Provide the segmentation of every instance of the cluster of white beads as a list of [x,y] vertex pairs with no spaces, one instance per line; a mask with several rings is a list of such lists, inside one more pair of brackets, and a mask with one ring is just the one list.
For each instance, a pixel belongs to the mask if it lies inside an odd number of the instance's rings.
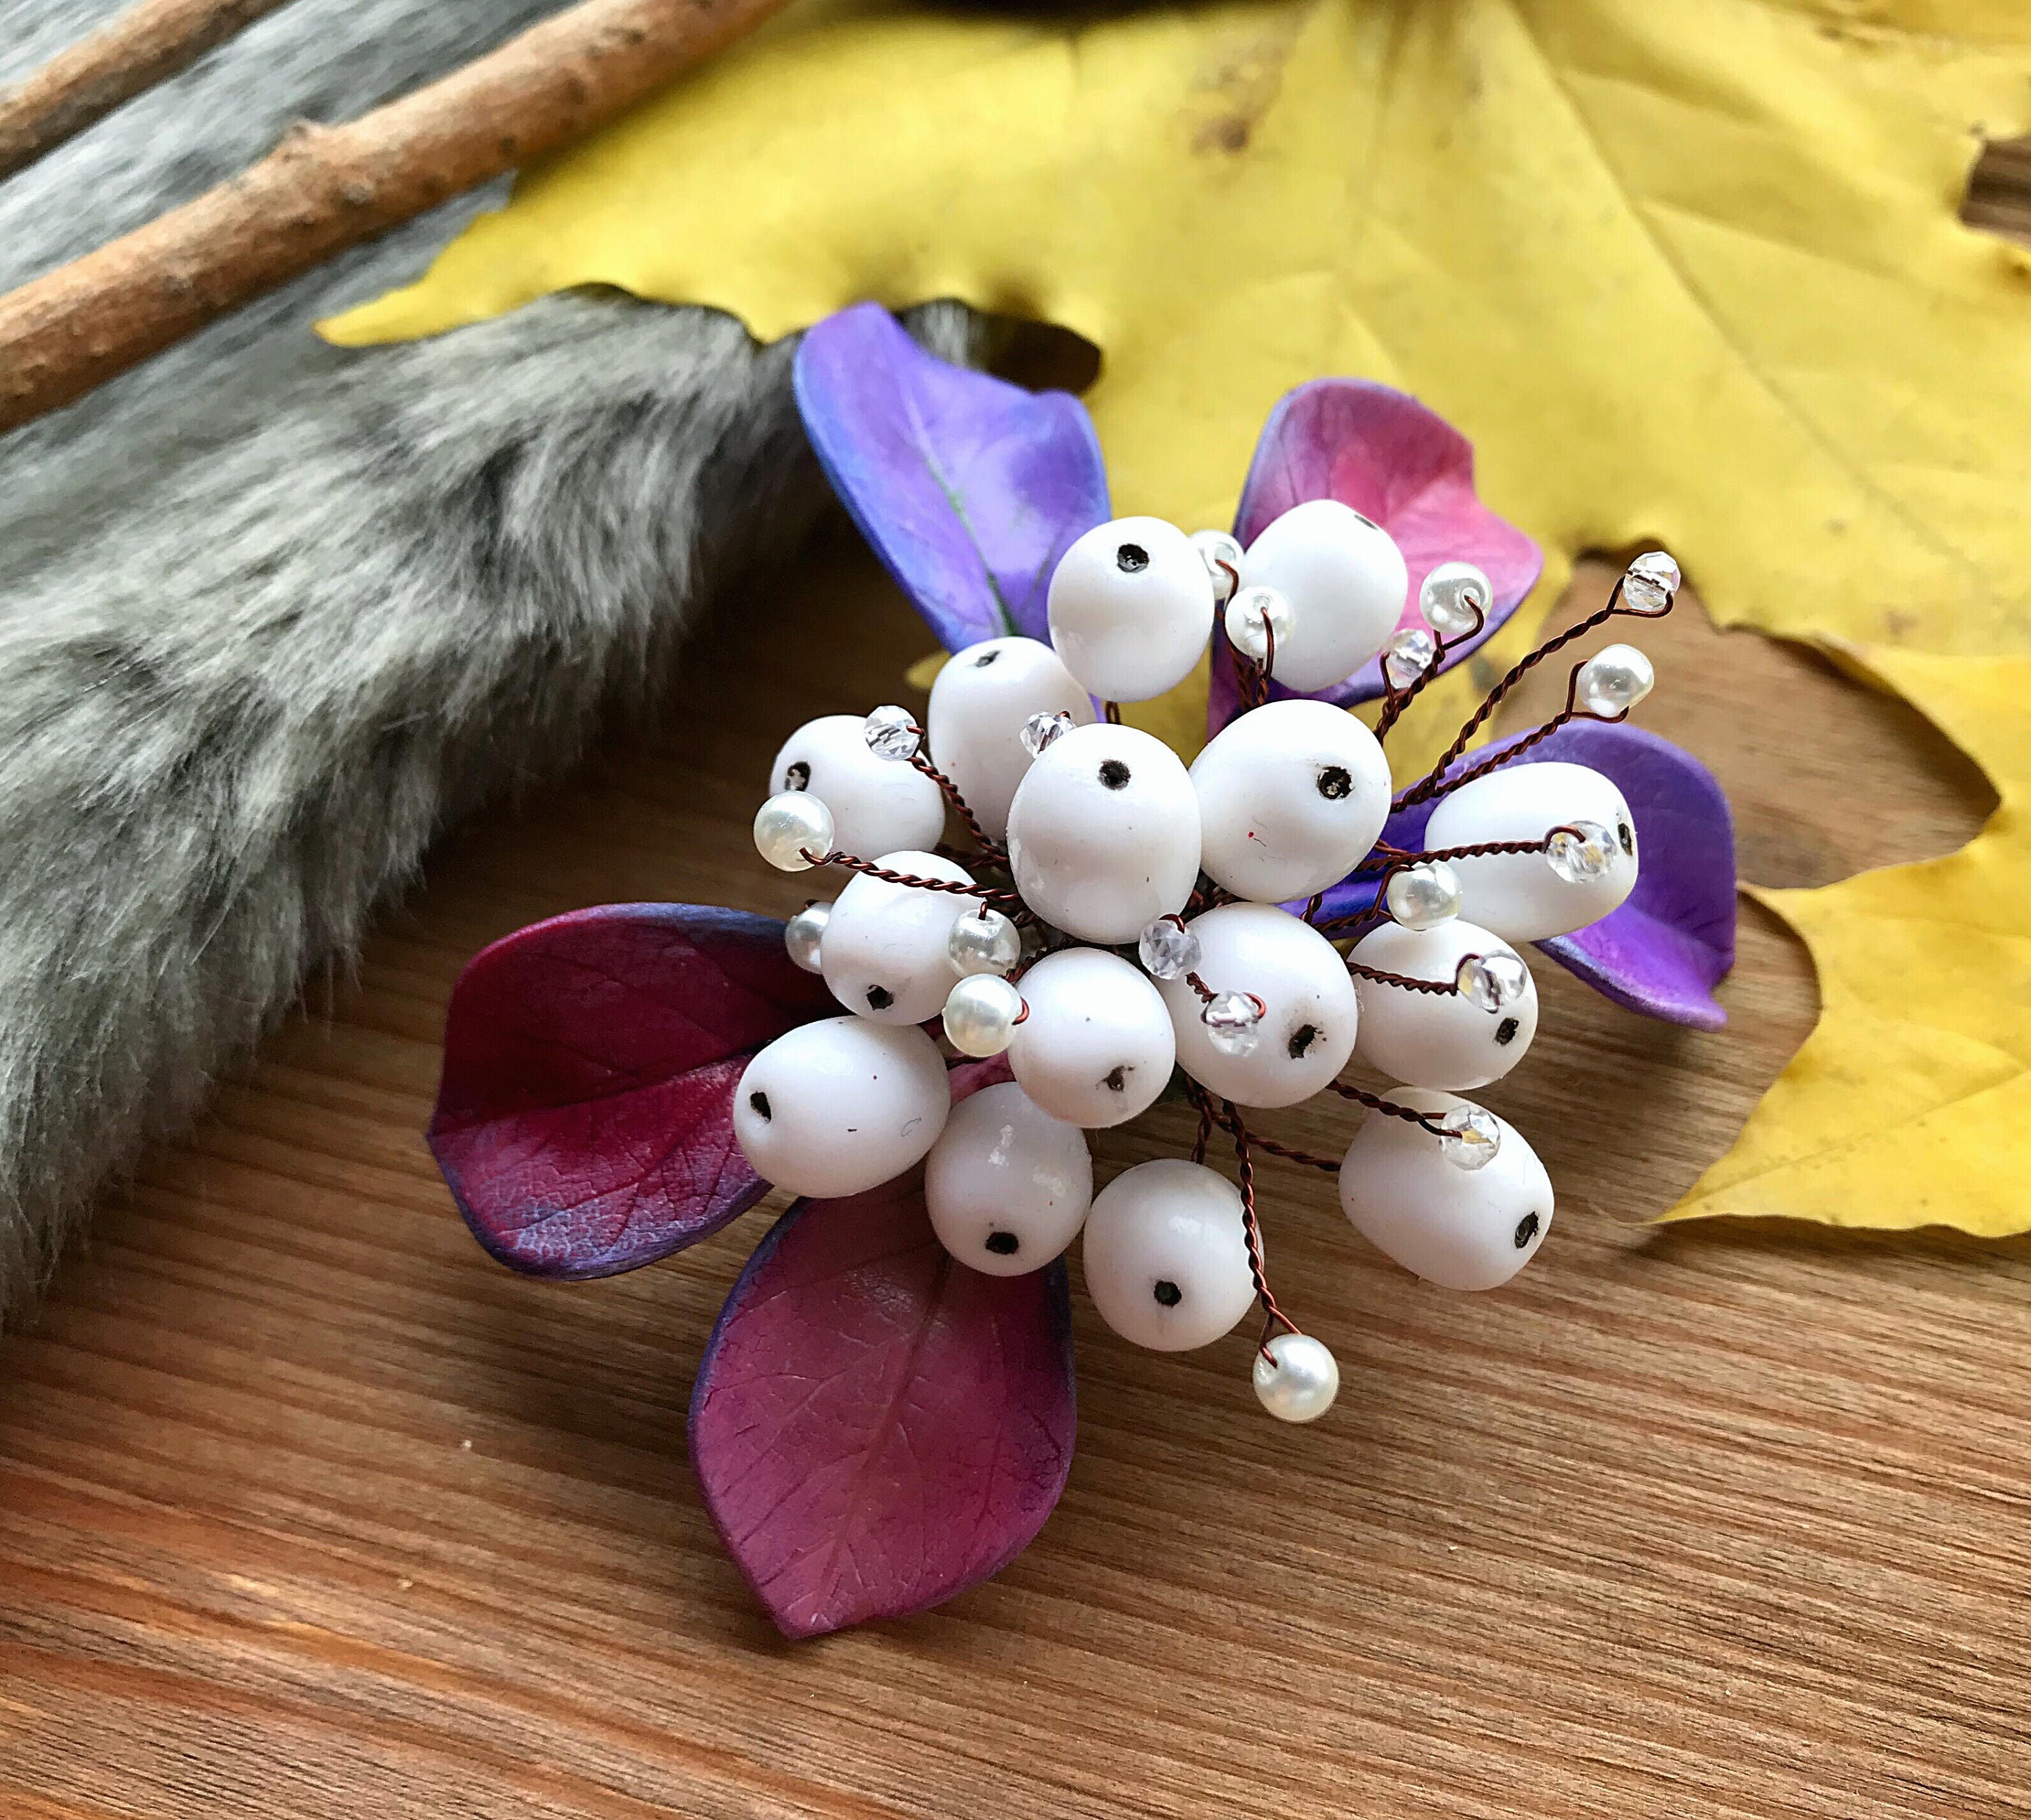
[[[1143,1113],[1181,1069],[1198,1091],[1239,1109],[1289,1107],[1326,1090],[1357,1054],[1405,1090],[1361,1128],[1339,1169],[1347,1218],[1387,1253],[1434,1282],[1478,1289],[1505,1281],[1540,1244],[1553,1210],[1550,1184],[1530,1147],[1507,1124],[1455,1095],[1504,1076],[1530,1047],[1538,1018],[1536,988],[1515,945],[1591,923],[1627,897],[1638,868],[1633,819],[1608,778],[1570,763],[1503,766],[1440,795],[1425,844],[1446,856],[1401,865],[1387,880],[1381,923],[1347,950],[1283,905],[1324,893],[1371,855],[1392,808],[1390,770],[1376,737],[1350,713],[1317,700],[1280,699],[1241,714],[1186,767],[1165,744],[1097,709],[1167,692],[1200,664],[1217,616],[1239,652],[1294,689],[1322,689],[1386,652],[1392,687],[1406,689],[1489,610],[1488,578],[1466,563],[1436,569],[1419,595],[1432,633],[1398,634],[1408,583],[1403,557],[1384,531],[1342,504],[1314,500],[1277,518],[1250,545],[1141,517],[1101,524],[1070,546],[1049,585],[1049,642],[1000,636],[957,653],[938,673],[922,727],[900,707],[814,720],[783,744],[755,830],[758,848],[782,869],[852,868],[834,903],[811,904],[787,925],[790,957],[822,978],[847,1014],[802,1027],[763,1049],[739,1083],[735,1132],[758,1173],[793,1192],[826,1197],[863,1192],[922,1161],[932,1226],[956,1259],[995,1275],[1042,1268],[1082,1233],[1086,1284],[1102,1319],[1134,1343],[1166,1350],[1208,1344],[1236,1325],[1264,1292],[1251,1204],[1224,1175],[1182,1159],[1138,1165],[1095,1195],[1086,1135]],[[1332,1402],[1338,1367],[1319,1342],[1292,1331],[1259,1351],[1255,1385],[1273,1414],[1310,1421]],[[1593,661],[1577,685],[1586,711],[1616,716],[1651,686],[1642,654],[1616,646]],[[952,1108],[934,1027],[963,1056],[1006,1054],[1014,1077]],[[948,796],[986,845],[972,871],[940,851]]]

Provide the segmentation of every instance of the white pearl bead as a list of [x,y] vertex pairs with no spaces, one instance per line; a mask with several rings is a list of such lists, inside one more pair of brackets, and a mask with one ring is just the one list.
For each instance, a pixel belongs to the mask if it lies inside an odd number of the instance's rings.
[[1274,667],[1275,679],[1292,690],[1306,692],[1326,688],[1348,677],[1380,652],[1403,614],[1408,594],[1408,575],[1401,552],[1386,531],[1345,505],[1328,498],[1299,503],[1265,528],[1248,550],[1243,566],[1243,585],[1273,587],[1289,601],[1294,618],[1288,644],[1280,638]]
[[1033,759],[1021,736],[1032,716],[1067,714],[1074,725],[1090,724],[1095,718],[1091,699],[1050,647],[1036,640],[1012,636],[987,640],[960,651],[941,668],[930,692],[926,722],[933,761],[945,772],[989,836],[998,841],[1005,835],[1009,804]]
[[[1530,1046],[1538,1021],[1537,993],[1526,968],[1521,998],[1496,1012],[1487,1011],[1455,990],[1428,994],[1355,976],[1360,1013],[1356,1052],[1390,1079],[1423,1087],[1465,1091],[1506,1076]],[[1486,930],[1455,918],[1421,932],[1391,923],[1372,931],[1351,951],[1354,960],[1385,972],[1452,985],[1463,957],[1472,954],[1506,957],[1523,965],[1510,945]]]
[[1216,1095],[1249,1107],[1273,1108],[1295,1104],[1320,1092],[1344,1067],[1355,1046],[1359,1012],[1355,991],[1341,957],[1318,931],[1284,910],[1263,904],[1224,904],[1198,917],[1188,924],[1202,949],[1198,975],[1216,994],[1252,994],[1265,1006],[1256,1043],[1243,1054],[1224,1052],[1202,1016],[1202,1001],[1187,979],[1162,983],[1158,988],[1171,1012],[1179,1061],[1187,1073]]
[[[1370,1113],[1347,1151],[1340,1176],[1340,1203],[1351,1221],[1377,1248],[1422,1277],[1448,1289],[1486,1289],[1506,1283],[1535,1252],[1551,1221],[1555,1204],[1549,1177],[1529,1143],[1506,1122],[1498,1120],[1500,1147],[1486,1165],[1469,1172],[1446,1160],[1437,1138],[1414,1124],[1383,1114]],[[1390,1096],[1397,1102],[1422,1113],[1442,1113],[1466,1104],[1448,1093],[1407,1088]]]
[[772,787],[777,792],[800,791],[825,804],[833,817],[835,848],[864,859],[900,849],[926,849],[936,846],[944,833],[946,805],[939,788],[912,766],[881,758],[868,747],[864,716],[840,714],[817,718],[796,731],[777,752],[772,771]]
[[1210,636],[1214,596],[1205,561],[1181,530],[1158,518],[1131,517],[1100,525],[1069,546],[1049,584],[1048,613],[1052,643],[1073,676],[1088,690],[1105,699],[1137,702],[1163,694],[1191,673]]
[[1202,530],[1191,534],[1190,541],[1205,563],[1212,586],[1215,606],[1224,605],[1236,591],[1244,552],[1240,543],[1228,532],[1214,530]]
[[1015,1027],[1008,1052],[1016,1079],[1037,1103],[1052,1115],[1090,1129],[1112,1126],[1136,1116],[1155,1102],[1168,1083],[1176,1057],[1172,1020],[1156,988],[1136,968],[1119,957],[1096,949],[1073,948],[1045,957],[1022,975],[1019,988],[1030,1014]]
[[1016,887],[1027,904],[1047,922],[1083,941],[1112,945],[1133,942],[1156,916],[1181,910],[1191,895],[1202,861],[1198,803],[1184,766],[1162,741],[1131,727],[1104,724],[1079,728],[1058,738],[1035,760],[1016,793],[1008,821],[1008,845]]
[[1246,1246],[1241,1196],[1232,1182],[1209,1169],[1173,1158],[1138,1165],[1116,1178],[1095,1199],[1086,1225],[1082,1255],[1086,1289],[1108,1326],[1133,1344],[1157,1350],[1184,1350],[1208,1344],[1227,1333],[1248,1313],[1256,1298]]
[[963,1054],[978,1058],[999,1055],[1008,1048],[1025,1004],[1019,990],[1008,980],[993,974],[978,974],[961,979],[952,987],[942,1009],[942,1027],[949,1042]]
[[1239,897],[1272,903],[1308,897],[1340,881],[1370,852],[1386,822],[1392,795],[1389,766],[1373,733],[1352,715],[1327,703],[1281,699],[1238,717],[1204,748],[1190,769],[1202,821],[1202,866],[1215,881]]
[[1638,865],[1633,818],[1619,789],[1601,773],[1567,762],[1505,764],[1440,799],[1427,825],[1424,845],[1431,851],[1518,839],[1540,843],[1553,828],[1589,821],[1609,830],[1619,848],[1601,875],[1589,879],[1563,878],[1541,851],[1449,860],[1461,888],[1463,916],[1514,943],[1545,939],[1585,927],[1609,914],[1626,900],[1637,880]]
[[1493,587],[1485,573],[1474,565],[1463,561],[1449,561],[1439,564],[1428,573],[1419,591],[1419,612],[1434,632],[1450,640],[1472,632],[1478,623],[1484,624],[1493,603]]
[[[948,949],[954,922],[982,907],[979,898],[905,886],[856,873],[833,904],[821,953],[821,971],[834,997],[849,1010],[883,1024],[916,1024],[938,1014],[958,976]],[[876,862],[885,869],[958,883],[973,882],[963,868],[935,853],[907,850],[882,855]]]
[[752,828],[757,851],[769,864],[786,871],[808,871],[834,849],[835,836],[833,819],[825,802],[805,793],[787,790],[768,799],[758,810]]
[[1258,1397],[1269,1412],[1280,1419],[1295,1423],[1310,1423],[1325,1413],[1336,1397],[1340,1379],[1336,1359],[1323,1343],[1308,1335],[1282,1332],[1267,1341],[1267,1358],[1259,1348],[1254,1357],[1253,1382]]
[[985,1087],[956,1105],[926,1162],[926,1199],[931,1223],[942,1245],[960,1262],[989,1275],[1019,1275],[1039,1269],[1061,1254],[1084,1223],[1092,1199],[1092,1165],[1086,1139],[1079,1128],[1044,1113],[1014,1082]]
[[786,949],[793,963],[803,971],[815,974],[822,972],[821,949],[823,934],[829,917],[830,904],[815,901],[790,918],[786,923],[784,935]]
[[1413,931],[1425,931],[1460,913],[1461,893],[1457,876],[1444,861],[1414,863],[1392,873],[1384,888],[1384,904],[1388,915],[1398,923]]
[[732,1115],[736,1137],[751,1165],[762,1178],[795,1194],[829,1199],[860,1194],[895,1177],[922,1158],[944,1128],[951,1103],[946,1069],[936,1046],[921,1030],[844,1016],[799,1026],[770,1043],[749,1062],[736,1091]]
[[1225,607],[1224,627],[1230,643],[1243,655],[1258,664],[1269,662],[1273,677],[1283,652],[1290,645],[1294,612],[1289,602],[1276,589],[1255,585],[1239,591]]
[[1624,643],[1604,647],[1583,666],[1578,682],[1575,697],[1581,706],[1601,718],[1610,718],[1633,708],[1648,696],[1655,685],[1655,669],[1642,651]]

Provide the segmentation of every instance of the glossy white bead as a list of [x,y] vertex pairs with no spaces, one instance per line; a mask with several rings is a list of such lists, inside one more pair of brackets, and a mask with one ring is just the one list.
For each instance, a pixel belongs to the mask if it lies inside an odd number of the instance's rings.
[[1654,667],[1644,653],[1632,645],[1619,643],[1604,647],[1584,664],[1578,680],[1575,699],[1589,712],[1603,718],[1612,718],[1638,706],[1652,692],[1655,684]]
[[1267,1341],[1267,1358],[1259,1348],[1254,1359],[1253,1382],[1257,1395],[1266,1410],[1277,1419],[1295,1423],[1310,1423],[1325,1413],[1337,1397],[1340,1379],[1336,1361],[1324,1344],[1309,1335],[1282,1332]]
[[1342,959],[1325,938],[1296,917],[1270,904],[1239,904],[1222,906],[1192,919],[1189,926],[1202,948],[1198,975],[1214,992],[1253,994],[1265,1007],[1256,1045],[1247,1054],[1224,1054],[1202,1019],[1201,999],[1188,980],[1164,983],[1158,988],[1170,1010],[1176,1035],[1178,1060],[1187,1073],[1216,1095],[1245,1106],[1272,1108],[1295,1104],[1321,1091],[1343,1069],[1355,1045],[1358,1011],[1355,990]]
[[1637,881],[1638,859],[1633,818],[1619,789],[1608,778],[1590,768],[1564,762],[1505,764],[1440,800],[1427,826],[1424,845],[1432,850],[1514,840],[1541,842],[1553,828],[1592,822],[1613,837],[1613,852],[1604,852],[1604,870],[1592,878],[1563,878],[1541,850],[1449,860],[1461,886],[1463,916],[1514,943],[1543,939],[1586,927],[1624,902]]
[[1008,1054],[1016,1079],[1037,1103],[1054,1116],[1090,1129],[1112,1126],[1135,1117],[1155,1102],[1170,1079],[1177,1053],[1171,1017],[1157,989],[1138,968],[1120,957],[1094,948],[1072,948],[1045,957],[1023,975],[1018,986],[1030,1013],[1014,1030]]
[[1086,1220],[1093,1195],[1091,1160],[1086,1139],[1079,1128],[1045,1113],[1014,1082],[982,1088],[956,1106],[926,1161],[925,1192],[931,1224],[941,1244],[958,1261],[987,1274],[1012,1277],[1039,1269],[1063,1252]]
[[1419,590],[1419,613],[1433,631],[1448,640],[1461,638],[1483,623],[1493,605],[1493,587],[1486,574],[1474,565],[1463,561],[1450,561],[1440,564],[1428,573]]
[[1392,874],[1384,891],[1384,908],[1397,923],[1413,931],[1427,931],[1459,913],[1462,896],[1457,876],[1445,862],[1421,862]]
[[[1552,1220],[1555,1202],[1548,1176],[1527,1141],[1503,1121],[1499,1151],[1484,1169],[1466,1173],[1445,1159],[1437,1140],[1418,1125],[1371,1113],[1350,1145],[1339,1177],[1341,1204],[1351,1221],[1377,1248],[1423,1278],[1452,1289],[1486,1289],[1504,1284],[1534,1255]],[[1464,1103],[1448,1094],[1407,1088],[1390,1097],[1417,1111],[1442,1113]]]
[[816,901],[792,916],[785,924],[785,948],[794,964],[807,972],[822,973],[822,940],[829,916],[830,904]]
[[[883,1024],[915,1025],[938,1014],[959,975],[948,953],[954,922],[981,908],[980,898],[913,887],[856,873],[832,906],[821,951],[821,971],[834,997],[849,1010]],[[877,863],[888,870],[963,884],[973,882],[963,868],[935,853],[907,850],[880,856]]]
[[1388,763],[1372,733],[1351,714],[1325,702],[1279,700],[1239,716],[1207,744],[1191,765],[1190,777],[1198,801],[1202,830],[1202,867],[1217,882],[1239,897],[1269,904],[1309,897],[1342,879],[1371,849],[1390,811],[1391,780]]
[[1200,553],[1178,528],[1153,517],[1128,517],[1094,528],[1070,546],[1051,578],[1046,603],[1052,643],[1071,673],[1088,690],[1105,699],[1136,702],[1161,695],[1184,679],[1196,666],[1210,636],[1214,599],[1207,567]]
[[1009,917],[994,909],[987,908],[961,916],[953,922],[948,940],[948,954],[956,970],[962,975],[989,973],[1006,976],[1022,958],[1022,933]]
[[770,776],[774,791],[806,793],[829,809],[834,826],[833,846],[864,860],[898,849],[927,849],[937,845],[945,829],[945,804],[939,788],[914,766],[882,759],[870,749],[866,735],[866,717],[838,714],[814,719],[794,733],[777,753]]
[[[1241,654],[1259,665],[1271,658],[1273,650],[1278,659],[1290,644],[1294,617],[1290,603],[1276,589],[1260,586],[1245,587],[1226,605],[1224,623],[1228,641]],[[1280,662],[1272,664],[1273,676],[1280,666]]]
[[1025,725],[1034,717],[1069,716],[1060,725],[1090,724],[1095,718],[1091,700],[1049,646],[1033,639],[1012,636],[989,640],[961,650],[943,666],[931,688],[926,721],[932,759],[950,778],[992,839],[1004,836],[1009,804],[1034,755],[1024,742]]
[[859,1194],[886,1182],[921,1160],[941,1132],[951,1105],[946,1069],[934,1043],[919,1028],[878,1024],[863,1018],[842,1016],[801,1025],[770,1043],[750,1061],[735,1092],[734,1134],[749,1162],[762,1179],[795,1194],[832,1199]]
[[[1507,1074],[1530,1048],[1538,1023],[1538,1001],[1534,983],[1523,968],[1522,994],[1515,1002],[1492,1013],[1455,991],[1429,994],[1355,976],[1360,1012],[1356,1053],[1390,1079],[1423,1087],[1461,1091],[1482,1086]],[[1361,964],[1404,977],[1452,985],[1464,957],[1476,953],[1523,964],[1507,943],[1485,929],[1455,918],[1421,932],[1391,923],[1374,930],[1354,947],[1351,958]]]
[[1386,531],[1339,501],[1321,499],[1302,502],[1266,526],[1247,550],[1243,565],[1243,584],[1274,587],[1290,602],[1294,620],[1287,650],[1280,640],[1275,667],[1276,680],[1299,692],[1324,689],[1348,677],[1380,652],[1403,615],[1408,592],[1407,572],[1401,552]]
[[1133,1344],[1157,1350],[1184,1350],[1208,1344],[1227,1333],[1248,1313],[1255,1300],[1246,1244],[1241,1196],[1232,1182],[1209,1169],[1175,1158],[1138,1164],[1114,1180],[1094,1200],[1086,1226],[1081,1255],[1087,1289],[1101,1318],[1113,1330]]
[[1016,987],[1008,980],[993,974],[977,974],[961,979],[952,987],[942,1010],[942,1027],[948,1039],[961,1054],[978,1058],[1001,1054],[1008,1047],[1023,1010],[1024,999]]
[[1008,847],[1017,889],[1030,908],[1049,923],[1084,941],[1112,945],[1134,942],[1154,917],[1183,909],[1194,885],[1202,861],[1198,802],[1186,769],[1167,744],[1132,727],[1101,724],[1075,729],[1053,742],[1034,763],[1016,791],[1008,819]]
[[1192,534],[1190,541],[1202,558],[1212,585],[1214,604],[1224,605],[1235,592],[1244,554],[1242,545],[1230,533],[1213,530],[1202,530]]
[[769,864],[788,872],[811,869],[833,849],[836,837],[833,818],[825,802],[803,792],[786,791],[769,798],[757,811],[752,829],[757,851]]

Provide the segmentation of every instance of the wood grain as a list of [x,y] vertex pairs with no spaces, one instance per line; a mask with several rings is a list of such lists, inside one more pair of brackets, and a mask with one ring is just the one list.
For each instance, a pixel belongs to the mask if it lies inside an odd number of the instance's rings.
[[[421,1144],[447,990],[476,946],[534,917],[597,900],[686,897],[784,912],[800,890],[755,861],[744,831],[776,741],[806,715],[888,699],[927,638],[841,524],[785,577],[756,583],[695,648],[660,735],[450,841],[348,983],[281,1033],[188,1144],[155,1158],[62,1270],[40,1325],[0,1344],[0,1811],[13,1820],[466,1820],[1064,1815],[1966,1816],[2022,1812],[2031,1753],[2031,1648],[2021,1595],[2031,1490],[2031,1248],[1740,1225],[1643,1229],[1719,1150],[1813,1019],[1809,966],[1787,935],[1750,911],[1722,1035],[1668,1031],[1620,1014],[1548,966],[1537,1053],[1491,1099],[1540,1142],[1563,1195],[1551,1242],[1510,1291],[1476,1298],[1426,1289],[1363,1247],[1319,1180],[1268,1165],[1265,1221],[1278,1292],[1343,1360],[1342,1403],[1317,1430],[1280,1429],[1254,1406],[1244,1336],[1187,1356],[1136,1353],[1079,1307],[1083,1431],[1064,1505],[1003,1578],[920,1620],[799,1647],[776,1639],[714,1542],[684,1457],[688,1385],[714,1311],[770,1211],[667,1265],[590,1286],[524,1282],[486,1260],[462,1228]],[[1906,711],[1794,651],[1711,632],[1692,610],[1651,640],[1666,683],[1647,718],[1712,762],[1735,796],[1750,873],[1789,882],[1954,846],[1986,812],[1986,785]],[[1185,1122],[1168,1113],[1100,1143],[1107,1170],[1182,1144]],[[1347,1128],[1337,1110],[1285,1117],[1276,1128],[1323,1148]],[[1601,598],[1606,572],[1586,571],[1574,610]]]

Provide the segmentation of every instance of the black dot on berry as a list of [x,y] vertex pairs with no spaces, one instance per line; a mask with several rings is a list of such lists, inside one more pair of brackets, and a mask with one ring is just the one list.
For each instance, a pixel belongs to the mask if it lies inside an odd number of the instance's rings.
[[1618,823],[1617,833],[1619,845],[1626,856],[1633,856],[1634,852],[1634,841],[1633,831],[1627,822]]
[[1117,1093],[1125,1091],[1127,1074],[1130,1071],[1130,1065],[1122,1064],[1116,1066],[1103,1078],[1101,1084],[1109,1090]]
[[987,667],[995,662],[1001,654],[999,647],[985,651],[975,659],[971,667],[977,669]]
[[1324,768],[1319,774],[1317,787],[1321,796],[1330,800],[1343,800],[1350,795],[1353,786],[1351,774],[1344,766],[1333,766]]
[[770,1102],[766,1094],[759,1090],[751,1093],[748,1102],[751,1110],[764,1121],[770,1121],[773,1116]]
[[895,1000],[893,994],[881,985],[873,985],[867,988],[865,996],[867,1003],[871,1009],[877,1011],[886,1010],[893,1005]]
[[1168,1279],[1157,1281],[1153,1288],[1153,1300],[1160,1305],[1167,1307],[1176,1307],[1182,1300],[1182,1291],[1176,1282]]
[[1315,1024],[1307,1022],[1292,1032],[1288,1044],[1288,1054],[1292,1060],[1302,1060],[1320,1036],[1320,1032]]
[[803,791],[808,789],[811,779],[811,766],[807,763],[799,761],[787,766],[784,775],[784,789],[790,791]]
[[1118,569],[1126,573],[1137,573],[1148,569],[1150,560],[1149,554],[1144,546],[1131,543],[1124,543],[1117,547],[1116,559]]
[[1101,762],[1097,769],[1098,779],[1106,789],[1117,791],[1125,787],[1131,779],[1129,766],[1118,759],[1110,758]]
[[1512,1016],[1504,1019],[1496,1029],[1494,1040],[1498,1046],[1506,1046],[1514,1040],[1520,1027],[1519,1020]]
[[1534,1210],[1525,1214],[1516,1227],[1514,1236],[1515,1248],[1525,1249],[1537,1236],[1541,1225],[1540,1217]]
[[997,1230],[989,1233],[984,1241],[985,1248],[989,1253],[1001,1256],[1014,1255],[1020,1248],[1018,1235],[1010,1232]]

